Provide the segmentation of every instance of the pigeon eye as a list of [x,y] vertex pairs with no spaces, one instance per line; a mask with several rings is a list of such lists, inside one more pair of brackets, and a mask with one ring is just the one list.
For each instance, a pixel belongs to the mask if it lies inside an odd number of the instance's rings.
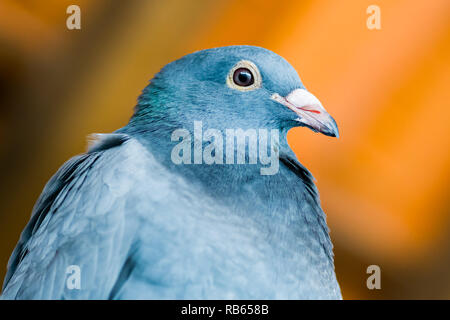
[[234,72],[233,79],[234,83],[237,85],[245,87],[249,86],[254,83],[254,79],[253,75],[249,69],[245,68],[239,68]]
[[253,62],[245,60],[241,60],[231,69],[228,75],[226,80],[227,84],[230,88],[235,89],[241,91],[248,91],[256,89],[261,87],[261,83],[262,81],[260,73],[257,67]]

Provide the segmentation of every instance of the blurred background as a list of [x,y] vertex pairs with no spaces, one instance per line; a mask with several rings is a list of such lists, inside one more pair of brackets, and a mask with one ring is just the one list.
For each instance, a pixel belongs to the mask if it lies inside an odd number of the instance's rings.
[[[85,151],[87,135],[94,132],[111,132],[127,123],[140,92],[156,72],[167,63],[193,51],[216,46],[247,44],[263,46],[285,57],[298,71],[306,87],[319,98],[338,123],[342,138],[331,139],[304,129],[295,129],[288,133],[289,142],[301,161],[316,177],[335,246],[336,271],[345,299],[450,298],[450,151],[450,2],[446,0],[322,0],[306,1],[292,0],[214,1],[206,0],[124,1],[102,0],[0,0],[0,279],[4,276],[8,259],[45,183],[64,161],[76,154]],[[381,267],[381,290],[368,290],[366,268],[373,263]],[[67,6],[75,4],[81,8],[81,30],[67,30]],[[381,30],[369,30],[366,25],[368,5],[377,4],[381,10]]]

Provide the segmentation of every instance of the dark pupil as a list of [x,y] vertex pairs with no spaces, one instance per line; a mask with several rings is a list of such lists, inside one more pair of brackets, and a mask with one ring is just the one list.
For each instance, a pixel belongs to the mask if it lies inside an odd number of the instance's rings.
[[244,68],[239,68],[234,72],[233,79],[236,84],[240,86],[249,86],[254,83],[254,81],[252,73],[248,69]]

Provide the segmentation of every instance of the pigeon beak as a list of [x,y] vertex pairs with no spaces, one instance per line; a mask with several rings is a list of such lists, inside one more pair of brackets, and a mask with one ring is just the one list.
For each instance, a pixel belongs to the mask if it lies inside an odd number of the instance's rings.
[[295,89],[285,97],[280,96],[278,93],[274,93],[271,97],[271,99],[289,108],[300,117],[296,120],[302,123],[317,132],[320,132],[328,136],[335,137],[339,137],[338,129],[335,121],[323,107],[319,100],[314,95],[303,89]]

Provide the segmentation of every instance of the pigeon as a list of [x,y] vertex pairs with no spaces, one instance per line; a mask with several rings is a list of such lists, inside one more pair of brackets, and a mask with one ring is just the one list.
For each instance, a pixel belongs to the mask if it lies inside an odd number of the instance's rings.
[[126,126],[108,134],[93,134],[87,152],[68,160],[48,182],[33,209],[31,217],[10,257],[2,291],[1,299],[342,299],[334,268],[333,247],[313,176],[298,160],[287,143],[287,131],[294,127],[304,127],[331,137],[338,137],[337,125],[316,97],[306,90],[294,68],[282,57],[264,48],[252,46],[229,46],[203,50],[189,54],[163,67],[154,77],[139,97],[133,115]]

